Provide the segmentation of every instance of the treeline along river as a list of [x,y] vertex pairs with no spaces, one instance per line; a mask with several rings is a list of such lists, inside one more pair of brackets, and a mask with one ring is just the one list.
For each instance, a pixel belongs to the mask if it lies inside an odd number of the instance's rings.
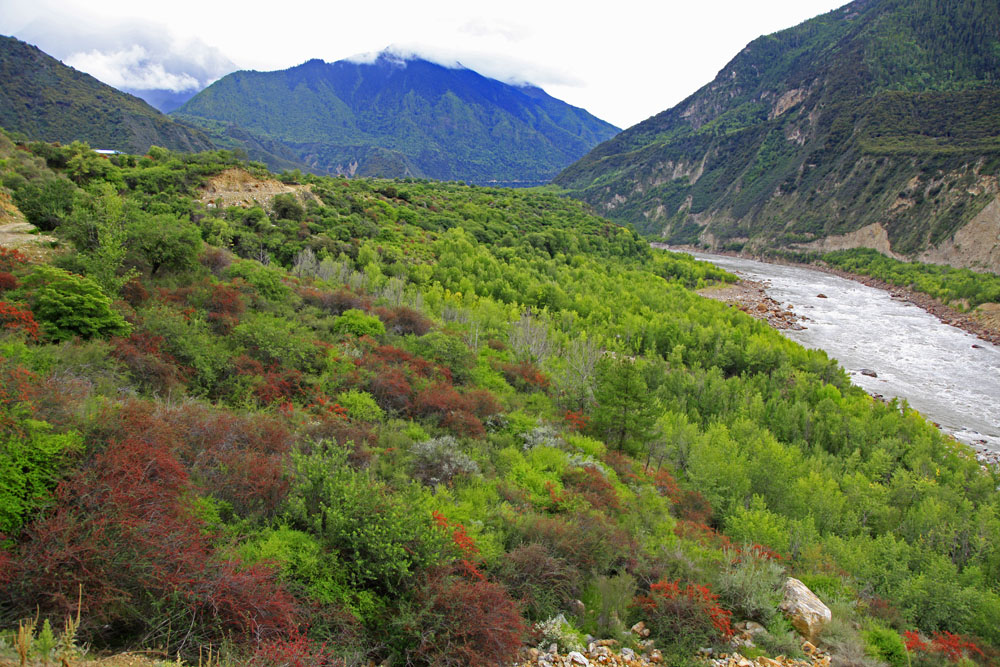
[[[888,292],[809,268],[764,263],[743,258],[694,253],[693,255],[746,278],[767,283],[767,294],[805,318],[803,330],[786,330],[784,334],[806,346],[824,350],[850,373],[854,382],[872,394],[903,399],[956,438],[994,456],[1000,456],[1000,348],[944,323],[913,304],[891,297]],[[862,369],[874,372],[875,376],[861,373]]]

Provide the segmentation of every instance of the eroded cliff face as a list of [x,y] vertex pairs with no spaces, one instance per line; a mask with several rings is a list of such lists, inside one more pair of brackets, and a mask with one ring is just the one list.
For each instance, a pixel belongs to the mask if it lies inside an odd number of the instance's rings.
[[[1000,10],[963,0],[944,7],[919,0],[910,3],[866,0],[856,2],[792,28],[752,41],[710,82],[681,103],[623,132],[563,171],[554,182],[607,216],[675,244],[703,243],[716,250],[872,248],[895,256],[999,271],[992,204],[1000,193],[1000,81],[991,46],[981,41],[983,25],[1000,22]],[[902,43],[936,48],[936,57],[900,56]]]

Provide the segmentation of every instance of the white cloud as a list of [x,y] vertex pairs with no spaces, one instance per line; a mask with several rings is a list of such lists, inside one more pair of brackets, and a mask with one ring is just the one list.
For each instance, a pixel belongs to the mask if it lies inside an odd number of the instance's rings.
[[469,68],[487,77],[514,85],[535,85],[541,87],[556,85],[571,87],[584,85],[582,79],[568,71],[519,58],[487,52],[464,51],[451,48],[416,43],[412,44],[393,44],[382,50],[353,55],[344,59],[350,62],[361,64],[372,64],[379,56],[387,56],[403,61],[411,59],[422,59],[449,68]]
[[193,76],[184,72],[176,73],[167,71],[163,63],[152,59],[146,49],[134,44],[131,48],[115,51],[104,52],[96,50],[74,53],[64,60],[65,64],[89,73],[103,82],[120,89],[148,90],[158,89],[179,92],[201,89],[203,83]]

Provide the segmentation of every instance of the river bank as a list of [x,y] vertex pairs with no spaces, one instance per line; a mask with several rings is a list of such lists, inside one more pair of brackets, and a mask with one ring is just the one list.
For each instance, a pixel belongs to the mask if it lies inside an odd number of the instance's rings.
[[[926,311],[943,323],[953,326],[995,345],[1000,345],[1000,304],[986,304],[976,313],[962,312],[926,294],[902,287],[868,276],[856,274],[819,264],[801,263],[728,251],[712,251],[718,255],[746,259],[772,264],[805,268],[830,274],[888,292],[893,298],[910,303]],[[701,291],[704,296],[736,304],[750,314],[761,319],[772,321],[765,310],[756,315],[761,300],[756,293],[758,287],[750,280],[743,292],[735,291],[729,294],[721,289],[718,295],[712,293],[711,288]],[[672,246],[654,242],[652,247],[681,252],[706,252],[694,246]],[[783,325],[775,328],[791,328]]]
[[[980,339],[981,331],[966,331],[956,325],[963,321],[942,310],[935,312],[905,298],[900,289],[886,289],[830,271],[792,263],[766,263],[732,254],[710,255],[691,253],[741,276],[740,285],[708,288],[701,294],[728,302],[779,329],[785,329],[785,335],[806,346],[824,350],[844,367],[854,383],[875,397],[903,399],[945,431],[973,448],[983,463],[996,463],[1000,456],[1000,347]],[[787,311],[804,316],[791,326]]]

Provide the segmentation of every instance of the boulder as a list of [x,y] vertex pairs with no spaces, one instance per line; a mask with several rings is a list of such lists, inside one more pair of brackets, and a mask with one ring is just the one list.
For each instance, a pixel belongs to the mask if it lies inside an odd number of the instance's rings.
[[783,600],[779,607],[789,619],[794,628],[809,641],[815,643],[823,629],[828,625],[832,618],[831,610],[804,584],[795,578],[788,578],[784,585]]
[[573,651],[566,655],[571,664],[576,665],[580,665],[583,667],[589,667],[589,662],[587,658],[579,652]]
[[863,375],[870,377],[878,377],[876,372],[873,370],[865,368],[859,370],[859,372]]

